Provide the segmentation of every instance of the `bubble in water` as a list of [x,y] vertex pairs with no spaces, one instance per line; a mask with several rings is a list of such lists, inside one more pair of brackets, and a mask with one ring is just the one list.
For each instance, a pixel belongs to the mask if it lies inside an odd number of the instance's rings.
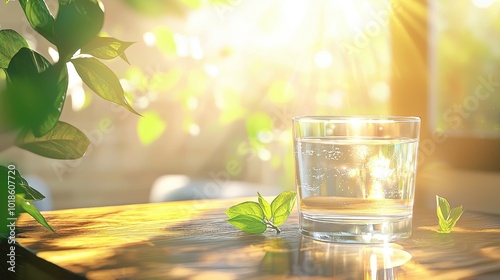
[[369,155],[370,154],[370,150],[369,146],[363,145],[359,145],[361,146],[355,146],[351,152],[351,156],[357,160],[359,161],[362,160],[366,159]]
[[332,152],[332,150],[327,152],[326,158],[328,159],[335,160],[339,160],[342,156],[343,155],[342,152],[338,151],[338,147],[337,150],[333,150]]
[[316,192],[319,188],[320,187],[316,185],[306,184],[302,184],[301,187],[302,190],[307,192],[312,193]]
[[319,180],[324,178],[325,176],[325,174],[317,174],[319,175],[315,175],[311,176],[315,179],[318,179]]

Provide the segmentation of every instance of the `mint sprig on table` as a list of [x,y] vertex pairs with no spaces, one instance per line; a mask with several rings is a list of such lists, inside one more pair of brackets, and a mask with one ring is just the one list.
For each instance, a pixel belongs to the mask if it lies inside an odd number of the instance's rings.
[[449,202],[444,198],[437,195],[436,194],[437,209],[437,213],[439,224],[438,233],[450,233],[453,229],[457,222],[460,218],[464,211],[462,205],[451,209]]
[[292,191],[285,191],[278,195],[270,204],[258,193],[258,202],[249,201],[238,204],[231,207],[225,212],[229,218],[226,222],[245,232],[253,234],[259,234],[264,232],[269,228],[275,230],[278,234],[282,231],[278,226],[282,225],[287,219],[295,205],[296,201],[296,192]]

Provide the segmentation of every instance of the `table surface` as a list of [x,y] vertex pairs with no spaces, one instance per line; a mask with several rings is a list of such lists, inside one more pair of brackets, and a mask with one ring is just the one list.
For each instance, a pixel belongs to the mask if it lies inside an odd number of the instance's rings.
[[18,221],[18,233],[16,239],[21,246],[36,254],[37,259],[51,263],[57,266],[44,266],[49,275],[56,275],[56,270],[60,268],[89,279],[325,279],[500,279],[500,216],[469,212],[465,212],[451,234],[437,234],[437,218],[433,211],[415,211],[412,237],[391,244],[379,245],[360,245],[318,242],[303,236],[299,233],[297,211],[293,212],[282,228],[282,232],[278,235],[271,231],[257,235],[246,234],[226,223],[225,209],[246,199],[225,200],[188,201],[51,211],[44,214],[57,233],[52,233],[39,225],[30,217],[23,214]]

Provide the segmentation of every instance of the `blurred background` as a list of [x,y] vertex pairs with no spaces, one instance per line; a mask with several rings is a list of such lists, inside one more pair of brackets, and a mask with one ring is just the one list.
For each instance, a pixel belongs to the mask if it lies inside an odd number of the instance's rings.
[[[500,47],[500,0],[423,1],[373,0],[288,1],[204,0],[101,0],[105,8],[105,24],[102,34],[134,43],[126,52],[130,64],[118,59],[106,62],[118,75],[132,105],[143,117],[137,116],[100,98],[71,76],[69,94],[61,119],[83,130],[92,142],[83,159],[66,161],[47,159],[14,147],[0,153],[0,161],[14,163],[23,175],[44,186],[51,197],[50,209],[73,208],[151,202],[153,187],[163,175],[174,175],[169,184],[186,184],[187,177],[199,187],[188,192],[193,199],[211,199],[226,195],[223,188],[242,187],[243,192],[233,192],[231,196],[254,195],[257,190],[271,195],[295,188],[291,119],[295,115],[416,115],[423,119],[417,188],[417,204],[433,206],[435,194],[449,197],[452,204],[461,203],[467,209],[491,212],[500,211],[492,199],[500,193]],[[0,4],[0,29],[15,29],[28,40],[31,47],[48,58],[52,56],[51,45],[31,30],[17,1]],[[50,10],[57,14],[57,1],[46,0]]]

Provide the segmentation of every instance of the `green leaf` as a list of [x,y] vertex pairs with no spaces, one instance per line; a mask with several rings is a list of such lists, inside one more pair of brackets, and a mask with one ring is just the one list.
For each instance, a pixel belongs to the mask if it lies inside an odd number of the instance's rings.
[[72,125],[62,122],[58,122],[54,128],[47,134],[41,137],[37,137],[28,128],[21,131],[16,140],[16,145],[21,148],[42,156],[55,159],[77,159],[83,156],[90,142],[88,138],[82,132]]
[[447,219],[441,217],[440,211],[438,208],[437,212],[438,210],[438,232],[441,233],[447,233],[451,232],[451,229],[449,227],[449,225]]
[[252,233],[262,233],[268,228],[274,229],[278,235],[282,231],[277,227],[284,223],[294,207],[296,199],[296,193],[292,191],[285,191],[276,197],[270,205],[258,192],[258,197],[259,203],[250,201],[238,204],[229,208],[226,212],[230,219],[227,221],[240,229]]
[[23,210],[29,214],[37,221],[45,227],[53,232],[55,232],[53,228],[49,225],[43,216],[38,210],[31,202],[31,201],[25,199],[22,195],[16,194],[16,206],[20,206]]
[[[19,171],[11,166],[8,168],[5,166],[0,166],[0,181],[4,184],[2,188],[0,188],[0,200],[5,205],[7,205],[7,201],[15,201],[15,207],[4,207],[0,208],[0,236],[9,236],[9,231],[7,225],[11,221],[7,218],[17,218],[21,212],[27,212],[35,218],[40,223],[49,229],[53,231],[53,230],[38,211],[31,203],[30,201],[44,199],[43,195],[29,186],[27,181],[22,177]],[[11,188],[12,184],[15,184],[15,190]]]
[[261,208],[267,220],[271,220],[272,216],[272,213],[270,205],[261,195],[258,191],[258,201]]
[[25,39],[14,30],[7,29],[5,30],[0,30],[0,68],[7,68],[9,63],[16,53],[22,48],[29,48],[28,44]]
[[14,125],[30,127],[37,137],[43,135],[53,128],[59,119],[64,103],[68,82],[68,75],[66,65],[60,63],[52,66],[49,61],[39,54],[27,48],[21,48],[15,55],[10,62],[7,71],[7,91],[6,98],[8,113]]
[[439,209],[442,214],[443,218],[447,220],[450,214],[450,207],[449,203],[445,198],[438,196],[436,196],[438,209]]
[[127,63],[128,61],[124,53],[124,52],[129,46],[133,44],[133,42],[126,42],[110,37],[96,37],[94,40],[87,44],[81,49],[81,53],[89,54],[97,58],[104,59],[112,59],[118,57],[122,57]]
[[259,234],[265,232],[267,228],[267,225],[260,219],[252,215],[246,215],[242,214],[233,217],[226,221],[231,224],[237,228],[245,232],[253,234]]
[[448,220],[448,225],[451,231],[456,224],[462,215],[464,211],[463,212],[463,207],[462,205],[460,206],[455,208],[454,207],[450,213],[450,216]]
[[285,191],[279,195],[273,200],[271,204],[271,208],[273,223],[276,227],[284,223],[288,217],[296,203],[296,193],[293,191]]
[[61,61],[68,61],[75,52],[94,39],[102,28],[104,21],[104,13],[97,0],[59,0],[59,9],[55,20],[54,27],[55,44],[59,51]]
[[77,72],[87,86],[104,99],[122,106],[135,114],[139,115],[129,104],[125,98],[124,91],[117,77],[108,67],[98,60],[94,58],[77,58],[71,60]]
[[24,195],[24,199],[28,200],[29,201],[34,201],[41,200],[45,198],[45,196],[35,189],[31,187],[25,179],[19,176],[20,182],[17,184],[18,190],[15,191],[18,193],[23,193]]
[[460,218],[464,211],[463,210],[463,205],[456,207],[452,209],[450,213],[449,220],[456,220],[460,219]]
[[32,27],[34,29],[45,38],[52,43],[55,43],[53,31],[55,21],[46,4],[44,0],[19,0],[21,6],[25,14],[28,21]]
[[69,82],[69,77],[66,64],[57,64],[51,67],[41,74],[41,78],[45,81],[50,83],[46,90],[49,91],[53,99],[48,108],[46,115],[41,118],[41,122],[36,126],[32,128],[36,136],[40,136],[44,135],[54,128],[59,120],[61,114],[65,103],[66,94]]
[[449,202],[444,198],[436,195],[437,208],[438,226],[439,224],[438,231],[440,233],[450,233],[462,215],[464,211],[462,206],[454,208],[450,211],[450,207]]
[[121,53],[123,54],[120,54],[120,56],[126,63],[130,64],[130,63],[125,53]]
[[23,178],[18,170],[14,168],[8,168],[4,166],[0,166],[0,179],[4,180],[4,182],[9,183],[15,183],[15,194],[22,194],[25,199],[33,201],[34,200],[40,200],[46,198],[42,194],[30,186],[27,181]]
[[165,130],[167,125],[158,113],[153,111],[143,112],[143,118],[138,119],[137,132],[140,140],[143,145],[149,145],[160,137]]
[[248,216],[252,216],[262,220],[264,217],[264,215],[261,208],[258,203],[248,201],[250,202],[244,202],[233,206],[229,208],[226,212],[229,218],[233,218],[240,215]]

